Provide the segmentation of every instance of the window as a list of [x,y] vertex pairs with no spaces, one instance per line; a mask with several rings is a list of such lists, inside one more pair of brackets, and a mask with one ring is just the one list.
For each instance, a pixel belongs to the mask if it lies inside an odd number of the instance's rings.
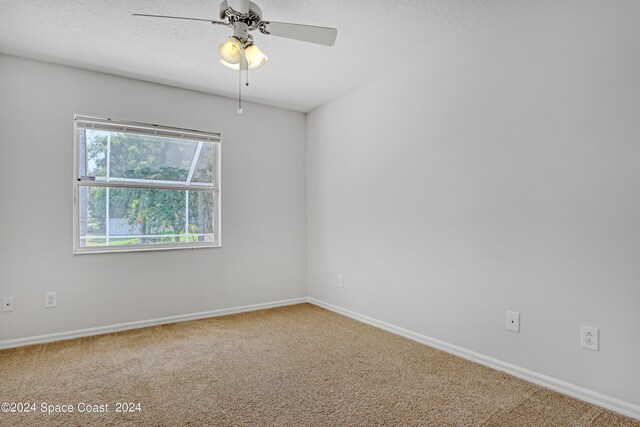
[[81,253],[211,247],[220,247],[220,134],[154,125],[75,115],[74,230],[74,253]]

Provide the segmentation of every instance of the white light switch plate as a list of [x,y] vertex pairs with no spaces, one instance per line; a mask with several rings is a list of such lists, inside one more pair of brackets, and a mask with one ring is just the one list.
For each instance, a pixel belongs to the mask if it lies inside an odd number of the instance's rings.
[[340,274],[339,276],[338,274],[338,287],[340,288],[344,288],[344,275]]
[[520,313],[511,311],[507,311],[506,322],[506,329],[512,331],[516,332],[520,332]]

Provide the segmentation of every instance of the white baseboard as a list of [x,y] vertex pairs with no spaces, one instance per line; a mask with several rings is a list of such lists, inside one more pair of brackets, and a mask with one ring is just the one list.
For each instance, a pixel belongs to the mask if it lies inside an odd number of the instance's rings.
[[527,381],[584,401],[616,412],[640,420],[640,406],[598,393],[515,365],[436,339],[348,310],[344,308],[337,306],[309,297],[307,302],[354,319],[415,341],[480,364],[509,374]]
[[167,317],[104,326],[64,332],[14,339],[0,341],[0,350],[5,349],[24,346],[58,341],[82,337],[104,334],[160,325],[221,316],[233,314],[260,310],[303,303],[308,302],[306,297],[297,298],[266,303],[262,303],[232,308],[214,310],[189,314],[171,316]]

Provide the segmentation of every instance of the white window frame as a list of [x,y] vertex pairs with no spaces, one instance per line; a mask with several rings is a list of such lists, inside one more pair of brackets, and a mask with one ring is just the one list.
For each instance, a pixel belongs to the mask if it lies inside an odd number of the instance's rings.
[[[74,114],[73,159],[73,254],[130,252],[206,248],[221,248],[221,134],[215,133],[115,119]],[[212,192],[214,199],[214,242],[188,242],[182,243],[112,246],[96,246],[92,247],[80,246],[80,228],[79,201],[80,189],[84,187],[139,188],[169,190],[182,190],[201,191],[205,187]],[[80,180],[79,159],[79,145],[78,136],[79,122],[82,128],[92,125],[97,127],[104,126],[125,128],[127,133],[134,132],[152,136],[160,136],[202,142],[212,143],[215,147],[214,153],[215,182],[213,188],[208,184],[189,182],[202,144],[198,145],[192,164],[187,183],[168,181],[148,180],[148,185],[142,180],[131,180],[120,178],[113,180],[106,179]]]

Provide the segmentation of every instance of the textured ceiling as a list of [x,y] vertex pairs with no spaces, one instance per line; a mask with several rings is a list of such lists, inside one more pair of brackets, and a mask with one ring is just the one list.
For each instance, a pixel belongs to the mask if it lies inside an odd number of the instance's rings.
[[[339,30],[335,47],[320,46],[254,33],[255,42],[270,59],[266,65],[250,74],[251,85],[242,96],[248,100],[306,112],[404,63],[408,55],[423,55],[452,36],[516,8],[529,0],[281,0],[256,0],[263,11],[262,19],[334,27]],[[217,63],[217,45],[231,34],[229,28],[198,22],[132,17],[131,13],[163,14],[218,19],[219,2],[203,0],[65,0],[0,0],[0,52],[222,95],[235,98],[238,84],[237,74]]]

